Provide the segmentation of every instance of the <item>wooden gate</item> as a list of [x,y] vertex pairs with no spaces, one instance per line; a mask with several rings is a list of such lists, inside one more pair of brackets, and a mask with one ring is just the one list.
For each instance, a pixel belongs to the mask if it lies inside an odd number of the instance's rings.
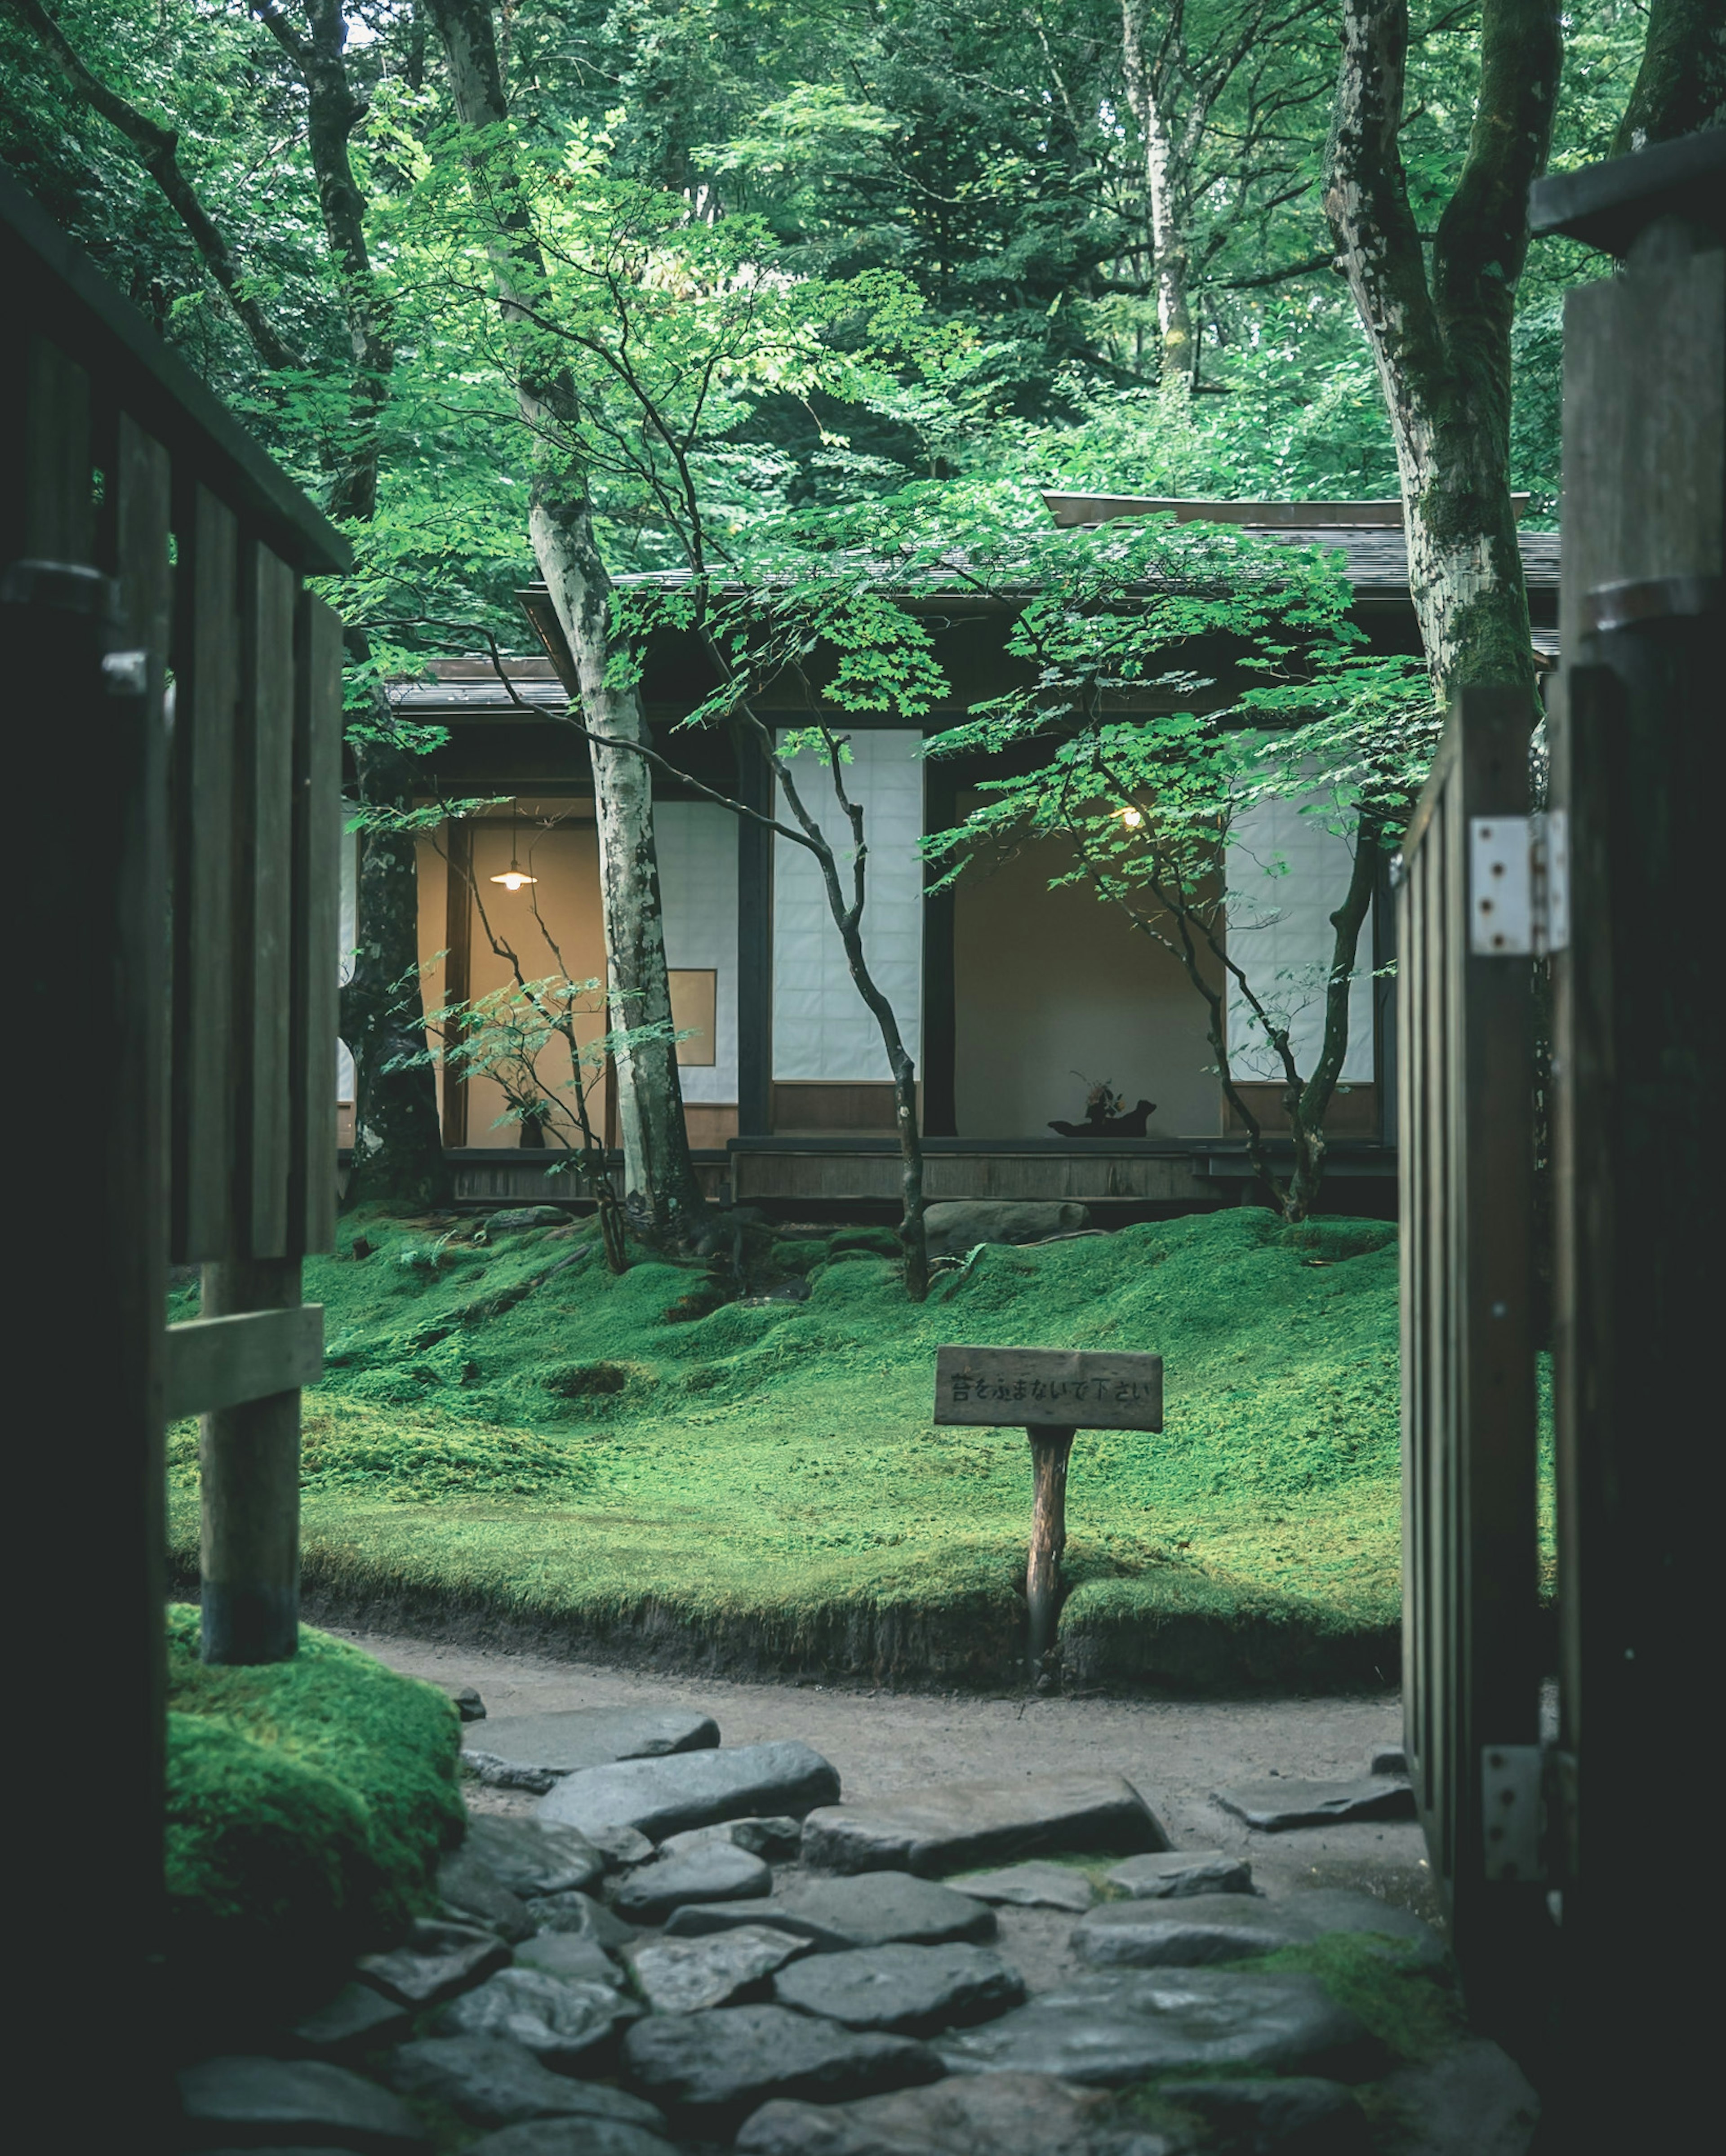
[[[22,1235],[11,1313],[18,1349],[46,1382],[17,1464],[16,1520],[53,1576],[34,1612],[69,1673],[37,1706],[45,1756],[85,1760],[103,1784],[102,1852],[51,1847],[59,1821],[41,1821],[41,1861],[69,1898],[61,1923],[75,1936],[104,1928],[116,2029],[147,2028],[141,1973],[159,1930],[163,1867],[163,1421],[203,1410],[205,1651],[213,1660],[265,1661],[292,1653],[296,1602],[298,1388],[321,1368],[320,1312],[297,1308],[301,1254],[329,1247],[334,1219],[340,623],[302,578],[348,566],[346,543],[21,190],[0,180],[0,681],[12,788],[11,1193]],[[130,2140],[141,2092],[119,2073],[109,2121],[99,2087],[80,2129],[94,2147]],[[165,1323],[167,1265],[203,1265],[206,1316],[170,1331]]]
[[1404,1486],[1404,1677],[1405,1744],[1420,1814],[1476,2015],[1510,2035],[1546,1931],[1538,1848],[1540,1778],[1534,1346],[1532,1336],[1532,977],[1540,906],[1528,818],[1530,706],[1519,692],[1472,689],[1459,697],[1402,850],[1398,922]]

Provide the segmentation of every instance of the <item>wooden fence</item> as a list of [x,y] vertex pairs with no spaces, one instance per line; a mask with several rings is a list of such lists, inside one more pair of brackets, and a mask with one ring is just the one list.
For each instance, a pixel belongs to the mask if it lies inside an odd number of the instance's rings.
[[[54,1594],[38,1616],[87,1686],[61,1738],[105,1785],[102,1908],[121,1995],[157,1931],[162,1866],[164,1420],[203,1412],[204,1649],[209,1659],[261,1661],[292,1653],[297,1610],[298,1388],[321,1370],[320,1312],[299,1307],[301,1255],[329,1247],[333,1225],[341,639],[339,621],[302,579],[348,566],[346,543],[24,193],[0,181],[0,265],[8,305],[0,335],[0,680],[12,770],[15,986],[10,1025],[23,1244],[12,1312],[21,1350],[45,1379],[33,1442],[22,1445],[17,1518],[56,1560]],[[168,1265],[203,1266],[203,1317],[165,1325]],[[37,1738],[54,1756],[55,1701]]]

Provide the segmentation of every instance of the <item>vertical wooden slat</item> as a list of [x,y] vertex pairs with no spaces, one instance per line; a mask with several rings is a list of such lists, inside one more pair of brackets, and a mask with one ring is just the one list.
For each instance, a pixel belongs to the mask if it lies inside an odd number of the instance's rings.
[[24,556],[44,561],[72,564],[90,563],[95,558],[95,518],[90,462],[90,411],[89,383],[85,372],[44,337],[30,338],[27,365],[28,420],[22,437],[24,497],[21,551]]
[[193,486],[180,512],[175,742],[175,859],[172,1091],[174,1171],[173,1255],[179,1263],[225,1257],[234,1247],[233,1067],[234,741],[239,667],[238,541],[234,516],[203,486]]
[[[454,819],[446,828],[445,984],[447,1003],[465,1002],[471,994],[472,837],[470,825]],[[446,1062],[442,1071],[442,1140],[446,1147],[461,1147],[467,1143],[469,1087],[459,1070]]]
[[249,933],[237,955],[250,992],[236,997],[237,1010],[248,1013],[245,1071],[240,1093],[244,1139],[238,1153],[247,1247],[253,1259],[280,1258],[288,1252],[290,1191],[293,1158],[291,1136],[291,988],[295,578],[267,547],[254,542],[246,548],[244,583],[247,619],[239,769],[243,824],[249,826],[250,854],[239,856],[247,903],[241,908]]
[[294,776],[295,930],[291,969],[294,1161],[290,1241],[295,1250],[327,1250],[333,1242],[336,1190],[336,1073],[339,950],[339,850],[341,839],[342,631],[340,619],[323,601],[305,593],[297,612]]

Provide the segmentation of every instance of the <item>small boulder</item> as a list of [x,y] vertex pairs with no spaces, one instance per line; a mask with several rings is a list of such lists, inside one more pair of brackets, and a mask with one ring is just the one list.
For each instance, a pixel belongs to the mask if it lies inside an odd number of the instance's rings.
[[535,1934],[515,1950],[514,1966],[534,1969],[562,1980],[605,1984],[619,1989],[624,1982],[623,1971],[596,1940],[578,1933],[545,1931]]
[[958,1941],[977,1943],[994,1938],[998,1927],[993,1909],[966,1894],[905,1872],[876,1871],[861,1876],[806,1880],[784,1883],[763,1912],[768,1922],[801,1915],[855,1948],[894,1943],[933,1945]]
[[1169,1848],[1168,1836],[1138,1790],[1119,1776],[1085,1773],[1026,1777],[1015,1784],[944,1784],[872,1806],[833,1805],[813,1811],[804,1822],[802,1855],[809,1866],[847,1873],[895,1868],[932,1876],[1049,1851],[1089,1851],[1120,1855]]
[[572,1217],[561,1208],[548,1204],[501,1209],[489,1215],[483,1224],[486,1236],[521,1231],[538,1227],[565,1224]]
[[1106,2092],[1073,2087],[1046,2076],[1007,2071],[958,2077],[838,2105],[775,2099],[749,2117],[738,2133],[736,2147],[747,2156],[1174,2156],[1171,2144],[1159,2136],[1123,2137],[1109,2115],[1114,2101]]
[[406,2031],[410,2017],[407,2008],[367,1984],[352,1981],[326,2005],[295,2025],[292,2033],[297,2044],[312,2053],[336,2053],[364,2049],[391,2041]]
[[681,2015],[655,2016],[633,2027],[624,2041],[624,2059],[629,2073],[638,2084],[703,2133],[721,2133],[759,2105],[777,2096],[835,2102],[941,2077],[943,2064],[928,2047],[905,2038],[856,2032],[774,2005],[743,2005]]
[[541,1801],[537,1816],[549,1823],[573,1825],[585,1833],[603,1826],[628,1826],[654,1838],[732,1818],[767,1814],[804,1814],[818,1806],[838,1802],[839,1776],[828,1761],[799,1741],[778,1741],[743,1747],[706,1749],[586,1768],[565,1775]]
[[1095,1967],[1188,1968],[1253,1958],[1340,1932],[1384,1939],[1390,1950],[1423,1968],[1437,1968],[1445,1960],[1444,1945],[1430,1927],[1410,1912],[1352,1890],[1302,1891],[1275,1901],[1235,1894],[1117,1902],[1093,1910],[1073,1931],[1072,1943],[1080,1958]]
[[471,1846],[465,1846],[441,1859],[437,1873],[437,1891],[447,1912],[455,1920],[482,1927],[513,1943],[531,1937],[535,1928],[524,1902]]
[[431,2097],[448,2103],[465,2118],[476,2124],[497,2126],[537,2118],[565,2116],[619,2120],[657,2131],[664,2127],[663,2117],[653,2106],[624,2092],[550,2071],[533,2052],[511,2039],[497,2037],[439,2037],[403,2044],[391,2055],[385,2071],[392,2087],[404,2095]]
[[412,2150],[426,2146],[424,2128],[397,2097],[344,2067],[323,2061],[231,2056],[209,2059],[182,2069],[177,2076],[182,2116],[196,2138],[207,2147],[218,2137],[249,2144],[282,2143],[295,2138],[328,2146],[349,2139],[365,2146]]
[[608,1984],[564,1981],[534,1969],[513,1968],[499,1973],[477,1989],[456,1998],[442,2010],[433,2025],[434,2035],[455,2037],[504,2037],[522,2046],[549,2066],[573,2071],[611,2035],[618,2022],[638,2011]]
[[809,1951],[808,1942],[764,1926],[745,1926],[694,1940],[663,1938],[642,1941],[624,1952],[638,1988],[655,2013],[691,2013],[736,2003],[746,1998],[796,1956]]
[[727,1842],[771,1862],[788,1862],[799,1856],[803,1829],[800,1820],[789,1816],[734,1820],[670,1835],[660,1845],[661,1855],[678,1854],[715,1842]]
[[609,1949],[626,1944],[635,1937],[635,1928],[587,1895],[574,1891],[534,1897],[526,1904],[538,1932],[568,1933],[592,1940],[601,1948]]
[[604,1854],[589,1839],[572,1828],[546,1825],[537,1820],[480,1816],[471,1818],[462,1854],[473,1853],[511,1892],[523,1899],[588,1887],[602,1876],[606,1866]]
[[779,1971],[773,1991],[778,2003],[855,2028],[917,2035],[987,2020],[1024,2001],[1026,1989],[1021,1975],[990,1949],[963,1943],[936,1946],[892,1944],[844,1953],[813,1955]]
[[494,1933],[465,1923],[422,1919],[414,1922],[406,1943],[388,1952],[365,1956],[357,1964],[357,1974],[389,1996],[411,2006],[426,2006],[476,1984],[510,1960],[510,1948]]
[[719,1727],[711,1717],[691,1710],[620,1707],[588,1708],[488,1718],[485,1727],[464,1734],[464,1757],[468,1768],[490,1785],[546,1789],[567,1774],[634,1759],[666,1756],[719,1746]]
[[1391,1777],[1376,1777],[1353,1782],[1319,1782],[1278,1776],[1257,1783],[1223,1788],[1214,1792],[1215,1800],[1251,1827],[1266,1833],[1347,1822],[1415,1819],[1415,1809],[1412,1789],[1408,1781]]
[[1137,1900],[1172,1899],[1221,1893],[1246,1895],[1253,1892],[1250,1862],[1215,1851],[1172,1851],[1146,1854],[1128,1859],[1106,1873],[1107,1881]]
[[987,1243],[1015,1245],[1037,1242],[1060,1235],[1072,1234],[1091,1226],[1089,1209],[1077,1202],[1003,1202],[963,1200],[930,1204],[923,1215],[929,1257],[963,1256],[977,1245]]
[[625,1919],[642,1925],[658,1922],[681,1904],[732,1902],[767,1896],[772,1888],[773,1875],[769,1866],[759,1857],[727,1842],[715,1842],[677,1854],[661,1856],[629,1872],[614,1892],[611,1906]]
[[[1096,1897],[1092,1883],[1083,1872],[1071,1867],[1050,1863],[1029,1862],[994,1871],[969,1874],[949,1881],[957,1891],[992,1904],[1053,1908],[1079,1914],[1088,1909]],[[1153,1857],[1129,1860],[1129,1864],[1164,1861]]]

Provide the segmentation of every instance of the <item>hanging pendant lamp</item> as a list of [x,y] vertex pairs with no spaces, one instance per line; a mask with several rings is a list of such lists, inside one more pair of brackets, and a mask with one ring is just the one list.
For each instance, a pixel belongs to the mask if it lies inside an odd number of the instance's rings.
[[537,883],[537,878],[520,867],[517,857],[517,825],[512,818],[511,865],[507,871],[491,876],[489,880],[511,892],[518,891],[525,886]]

